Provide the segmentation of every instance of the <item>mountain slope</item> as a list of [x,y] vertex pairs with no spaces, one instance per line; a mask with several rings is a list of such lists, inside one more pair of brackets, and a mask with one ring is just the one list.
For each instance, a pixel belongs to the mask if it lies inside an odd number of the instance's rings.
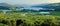
[[7,3],[0,3],[0,10],[6,10],[15,9],[15,7]]
[[31,7],[37,7],[48,8],[60,8],[60,3],[49,3],[51,4],[47,4],[37,5]]
[[51,4],[47,4],[35,5],[31,7],[34,7],[39,8],[40,7],[46,9],[54,9],[58,11],[60,11],[60,3],[49,3]]

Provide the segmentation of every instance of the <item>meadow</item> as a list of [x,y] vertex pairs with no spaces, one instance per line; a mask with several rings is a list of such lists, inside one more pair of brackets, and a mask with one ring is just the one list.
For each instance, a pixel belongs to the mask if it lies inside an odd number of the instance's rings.
[[[52,14],[48,15],[41,15],[37,12],[15,12],[3,14],[1,11],[0,16],[0,26],[60,26],[60,12],[55,12],[55,10]],[[32,13],[35,13],[35,15],[32,15]],[[22,14],[28,14],[26,15],[20,15]]]

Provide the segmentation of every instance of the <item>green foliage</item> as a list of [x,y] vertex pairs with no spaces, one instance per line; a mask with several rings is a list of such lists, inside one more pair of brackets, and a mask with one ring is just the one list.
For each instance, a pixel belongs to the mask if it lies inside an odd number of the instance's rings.
[[[37,13],[35,11],[36,15],[30,15],[31,13],[30,12],[18,12],[18,13],[14,12],[13,13],[7,13],[7,14],[0,13],[0,23],[2,23],[2,25],[0,24],[2,26],[4,25],[5,26],[5,25],[8,25],[8,26],[43,26],[44,25],[45,26],[46,25],[46,26],[60,26],[60,16],[56,16],[56,15],[37,15]],[[26,13],[26,14],[30,14],[25,16],[22,16],[21,14],[25,14]],[[19,23],[18,22],[19,22]],[[18,25],[17,25],[18,24]]]

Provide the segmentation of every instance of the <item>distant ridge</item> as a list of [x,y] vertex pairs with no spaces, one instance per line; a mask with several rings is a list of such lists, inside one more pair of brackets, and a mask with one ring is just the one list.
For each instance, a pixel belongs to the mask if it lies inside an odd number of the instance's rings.
[[9,9],[15,8],[15,7],[7,3],[0,3],[0,10],[11,10]]
[[33,7],[37,7],[48,8],[60,8],[60,3],[52,3],[48,4],[43,4],[31,6]]

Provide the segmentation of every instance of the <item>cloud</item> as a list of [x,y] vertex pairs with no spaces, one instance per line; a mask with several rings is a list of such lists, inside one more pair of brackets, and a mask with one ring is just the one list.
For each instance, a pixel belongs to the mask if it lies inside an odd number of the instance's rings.
[[4,2],[12,4],[36,4],[47,3],[55,3],[60,2],[60,0],[0,0],[0,2]]

